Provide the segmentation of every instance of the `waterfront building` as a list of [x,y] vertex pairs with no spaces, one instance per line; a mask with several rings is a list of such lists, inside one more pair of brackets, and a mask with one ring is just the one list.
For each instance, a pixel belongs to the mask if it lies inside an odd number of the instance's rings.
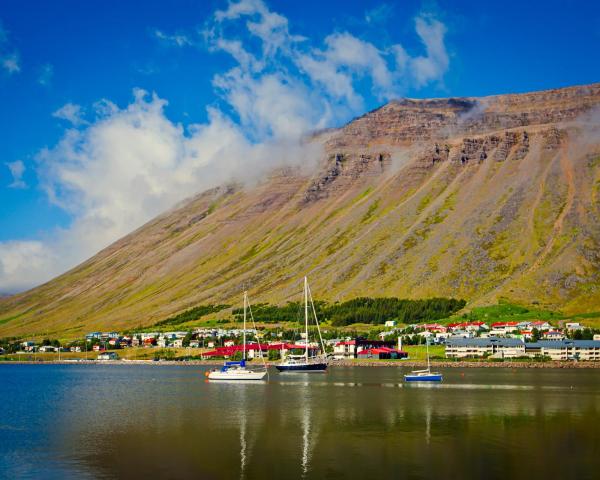
[[370,340],[359,337],[356,338],[337,343],[334,347],[334,358],[339,359],[358,358],[358,356],[362,351],[370,349],[385,348],[393,350],[396,343],[394,340]]
[[527,355],[532,357],[539,356],[549,357],[553,360],[567,360],[600,361],[600,341],[590,340],[565,340],[548,340],[530,343],[525,344],[526,351]]
[[39,348],[39,351],[42,352],[46,353],[51,352],[56,352],[58,351],[58,347],[56,347],[48,345],[44,345]]
[[525,355],[525,344],[521,339],[505,338],[497,338],[493,337],[487,338],[458,338],[452,337],[446,340],[446,345],[445,349],[446,357],[451,358],[485,357],[490,356],[501,358],[513,358]]
[[114,352],[104,352],[100,354],[99,354],[97,358],[98,360],[103,361],[117,360],[119,358],[117,354]]

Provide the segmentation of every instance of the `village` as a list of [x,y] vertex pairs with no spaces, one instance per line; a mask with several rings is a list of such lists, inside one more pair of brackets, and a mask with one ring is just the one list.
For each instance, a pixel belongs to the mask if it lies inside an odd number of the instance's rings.
[[[411,346],[427,344],[443,350],[443,358],[433,356],[433,360],[454,360],[483,359],[498,360],[511,359],[600,361],[600,333],[577,322],[569,322],[558,328],[543,320],[529,321],[487,322],[426,323],[397,327],[395,321],[386,321],[383,330],[369,335],[333,336],[336,332],[324,331],[324,343],[329,358],[336,360],[411,359],[409,352]],[[0,355],[11,353],[22,356],[40,353],[55,353],[59,356],[66,353],[85,353],[85,358],[103,361],[118,360],[120,350],[136,348],[155,349],[154,359],[176,359],[170,350],[184,350],[183,359],[233,359],[242,355],[242,348],[249,360],[262,355],[272,361],[286,358],[291,353],[300,353],[308,348],[305,334],[291,330],[267,331],[245,330],[249,343],[244,347],[240,344],[244,330],[235,328],[197,328],[190,331],[124,333],[114,332],[90,332],[81,340],[63,346],[57,341],[45,340],[39,344],[33,341],[23,341],[0,349]],[[318,344],[309,342],[308,350],[317,349]]]

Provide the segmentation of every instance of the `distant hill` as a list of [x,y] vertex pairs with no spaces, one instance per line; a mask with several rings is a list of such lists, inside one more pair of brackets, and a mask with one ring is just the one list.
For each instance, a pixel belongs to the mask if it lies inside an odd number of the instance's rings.
[[247,285],[254,300],[280,303],[299,298],[301,276],[309,275],[314,297],[332,301],[362,296],[389,296],[415,298],[438,296],[465,298],[472,306],[503,299],[527,305],[533,304],[573,312],[600,309],[600,138],[589,119],[600,103],[600,83],[535,93],[489,97],[394,101],[351,122],[342,128],[318,133],[310,139],[325,146],[318,170],[309,175],[299,168],[274,171],[270,177],[250,189],[230,184],[205,192],[150,222],[67,273],[35,289],[0,300],[0,336],[28,334],[75,335],[85,331],[151,324],[198,304],[238,304],[242,285]]

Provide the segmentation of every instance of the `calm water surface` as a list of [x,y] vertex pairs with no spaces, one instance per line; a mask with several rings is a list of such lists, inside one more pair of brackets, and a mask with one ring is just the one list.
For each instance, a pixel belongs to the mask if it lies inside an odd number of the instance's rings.
[[445,382],[440,385],[403,384],[404,368],[332,368],[328,374],[279,374],[272,370],[269,384],[208,384],[201,366],[57,365],[0,365],[1,408],[0,413],[0,478],[126,478],[271,479],[372,478],[533,479],[537,478],[600,479],[600,370],[571,370],[445,369]]

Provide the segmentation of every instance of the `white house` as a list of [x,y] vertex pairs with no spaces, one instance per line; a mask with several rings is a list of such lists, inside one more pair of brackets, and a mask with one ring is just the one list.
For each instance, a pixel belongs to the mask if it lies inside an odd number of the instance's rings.
[[46,346],[41,346],[39,349],[40,352],[46,352],[44,353],[52,352],[56,352],[58,351],[58,347],[56,347],[49,345],[44,345]]
[[104,352],[100,354],[99,354],[97,358],[98,360],[103,361],[107,361],[116,360],[120,357],[114,352]]
[[385,321],[384,326],[387,327],[395,327],[396,325],[396,321],[394,320],[387,320],[389,321]]

